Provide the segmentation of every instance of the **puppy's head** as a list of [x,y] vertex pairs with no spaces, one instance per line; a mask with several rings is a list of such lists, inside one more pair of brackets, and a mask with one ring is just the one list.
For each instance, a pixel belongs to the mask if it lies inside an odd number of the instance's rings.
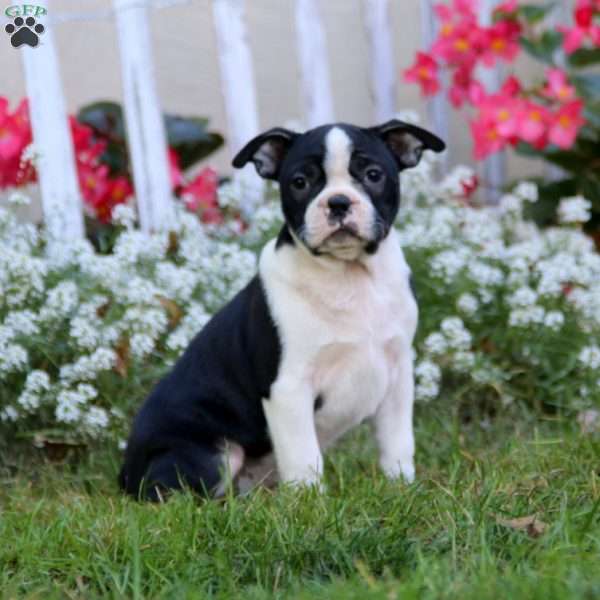
[[316,255],[325,255],[344,260],[356,260],[363,252],[374,253],[382,239],[388,234],[399,208],[399,172],[417,165],[425,148],[441,153],[446,144],[430,132],[402,121],[393,120],[378,127],[362,128],[346,124],[325,125],[300,134],[281,128],[271,129],[249,142],[234,158],[232,166],[240,168],[251,161],[262,178],[278,180],[280,187],[283,211],[290,233]]

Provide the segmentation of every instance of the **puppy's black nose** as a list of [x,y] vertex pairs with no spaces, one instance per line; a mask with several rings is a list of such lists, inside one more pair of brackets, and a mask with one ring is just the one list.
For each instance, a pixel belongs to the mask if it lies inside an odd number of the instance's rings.
[[351,200],[347,196],[339,194],[341,195],[335,195],[328,199],[328,206],[330,210],[330,215],[335,218],[341,218],[345,216],[349,209],[351,205]]

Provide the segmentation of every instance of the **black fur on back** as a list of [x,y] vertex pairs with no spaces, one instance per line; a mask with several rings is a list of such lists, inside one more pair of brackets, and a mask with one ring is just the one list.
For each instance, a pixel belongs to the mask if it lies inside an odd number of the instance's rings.
[[156,386],[144,403],[135,419],[125,454],[125,461],[119,477],[120,486],[129,494],[157,499],[156,488],[178,488],[183,483],[200,492],[209,491],[219,482],[221,464],[220,454],[224,438],[242,446],[248,456],[258,457],[272,451],[261,400],[268,397],[279,366],[281,348],[276,328],[271,318],[260,276],[255,276],[248,285],[214,316],[195,338],[173,368]]

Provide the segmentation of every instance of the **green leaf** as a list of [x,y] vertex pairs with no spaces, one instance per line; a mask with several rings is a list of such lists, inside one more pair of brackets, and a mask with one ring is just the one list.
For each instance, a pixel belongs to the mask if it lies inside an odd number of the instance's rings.
[[539,199],[536,203],[532,203],[527,206],[527,216],[535,220],[537,224],[543,226],[551,224],[554,221],[557,204],[562,198],[572,196],[576,194],[578,189],[576,179],[572,178],[567,178],[551,183],[540,182],[538,186]]
[[517,13],[525,19],[530,24],[534,24],[540,21],[550,12],[555,8],[557,2],[551,2],[544,5],[527,4],[519,6]]
[[224,141],[220,134],[208,131],[208,120],[204,118],[193,117],[187,118],[171,115],[165,115],[165,122],[167,133],[168,143],[178,153],[182,169],[186,169],[221,147]]
[[127,153],[125,127],[122,108],[118,103],[107,101],[100,101],[82,107],[76,116],[78,121],[91,127],[95,134],[106,142],[107,146],[105,152],[101,155],[100,160],[109,167],[112,176],[121,175],[130,176],[129,169],[129,159]]
[[100,101],[85,106],[80,109],[77,115],[77,120],[89,126],[98,134],[108,139],[115,141],[124,141],[125,137],[125,131],[122,108],[118,103],[107,101]]
[[575,86],[579,94],[585,99],[593,101],[597,101],[600,96],[600,73],[590,73],[584,74],[573,75],[571,78],[572,82]]
[[569,64],[574,67],[586,67],[600,62],[600,48],[582,48],[572,53],[568,58]]
[[515,151],[519,154],[526,157],[535,158],[543,157],[543,151],[536,148],[530,144],[520,141],[515,148]]
[[[126,132],[122,108],[118,103],[107,101],[101,101],[82,107],[77,116],[79,121],[90,126],[98,136],[102,137],[107,143],[107,149],[101,158],[102,162],[108,165],[113,175],[118,174],[129,175],[129,163],[126,145]],[[186,169],[221,147],[224,141],[220,134],[208,131],[208,119],[199,117],[182,117],[174,115],[164,115],[168,144],[179,154],[181,169]]]
[[536,39],[531,39],[521,36],[520,43],[531,56],[548,64],[553,64],[553,57],[555,52],[561,45],[563,38],[562,33],[554,30],[546,30]]
[[578,178],[578,186],[580,193],[592,202],[594,212],[600,212],[600,179],[587,175],[580,175]]
[[586,104],[583,114],[585,119],[592,125],[597,128],[600,128],[600,102],[591,102]]

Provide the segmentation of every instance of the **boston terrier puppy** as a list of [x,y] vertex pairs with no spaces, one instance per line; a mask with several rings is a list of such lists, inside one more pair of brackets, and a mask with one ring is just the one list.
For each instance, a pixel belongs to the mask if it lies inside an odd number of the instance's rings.
[[412,481],[415,473],[412,419],[414,394],[412,344],[417,324],[418,307],[411,290],[409,270],[393,226],[400,200],[399,172],[417,165],[424,150],[443,151],[446,145],[432,133],[409,123],[393,120],[377,127],[363,128],[342,123],[322,126],[300,134],[281,128],[272,128],[249,142],[232,161],[238,169],[252,162],[261,177],[278,181],[285,223],[277,238],[267,243],[260,256],[258,274],[200,331],[171,371],[159,382],[141,408],[133,425],[119,479],[122,489],[136,497],[159,501],[169,491],[186,486],[200,492],[219,495],[230,480],[242,491],[260,483],[271,484],[277,481],[321,486],[324,450],[350,429],[367,419],[372,422],[380,454],[380,466],[387,476]]

